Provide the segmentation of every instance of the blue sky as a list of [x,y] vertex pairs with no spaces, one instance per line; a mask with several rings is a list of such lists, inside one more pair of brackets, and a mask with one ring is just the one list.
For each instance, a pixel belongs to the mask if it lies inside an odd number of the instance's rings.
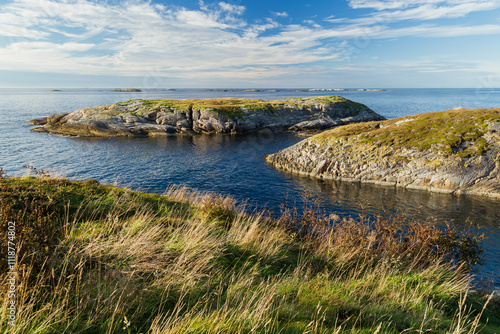
[[201,1],[175,0],[168,1],[118,0],[99,1],[87,0],[0,0],[0,87],[93,87],[186,88],[263,87],[355,88],[456,87],[483,88],[500,87],[500,0],[413,0],[277,1],[251,0]]

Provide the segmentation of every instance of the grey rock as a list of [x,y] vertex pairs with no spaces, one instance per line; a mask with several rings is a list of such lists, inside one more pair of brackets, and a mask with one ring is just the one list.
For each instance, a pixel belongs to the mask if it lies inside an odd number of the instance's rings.
[[149,121],[156,121],[158,112],[155,110],[149,111],[149,110],[143,113],[142,114],[143,118]]
[[301,122],[294,125],[289,128],[290,131],[298,131],[315,130],[319,130],[326,129],[343,124],[345,122],[340,122],[340,120],[336,121],[335,121],[330,118],[322,118],[314,120]]

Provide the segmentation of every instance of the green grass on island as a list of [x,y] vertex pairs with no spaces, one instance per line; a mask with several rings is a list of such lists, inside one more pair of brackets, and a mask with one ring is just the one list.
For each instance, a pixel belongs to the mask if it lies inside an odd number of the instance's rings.
[[163,196],[138,192],[99,183],[93,180],[74,181],[46,176],[8,177],[0,174],[1,226],[2,230],[1,257],[6,260],[8,221],[15,222],[15,243],[17,247],[16,314],[15,327],[8,324],[9,304],[6,261],[0,262],[2,274],[2,314],[0,333],[322,333],[498,333],[500,329],[500,308],[497,299],[469,291],[470,278],[465,264],[480,260],[479,241],[472,235],[458,233],[450,227],[438,229],[434,223],[399,219],[357,220],[340,220],[337,215],[324,216],[311,198],[300,215],[293,210],[284,210],[274,220],[263,214],[247,214],[233,199],[213,194],[202,194],[182,188],[170,188]]
[[330,130],[315,136],[313,140],[326,145],[334,145],[340,141],[348,141],[352,144],[383,146],[390,146],[392,150],[416,148],[422,151],[432,149],[445,155],[456,154],[463,158],[475,155],[483,155],[487,148],[487,143],[483,136],[489,131],[487,122],[500,122],[500,109],[456,109],[449,111],[426,113],[378,122],[371,122],[352,124]]
[[[288,108],[304,106],[308,104],[320,103],[329,105],[339,103],[343,104],[347,107],[360,110],[364,107],[363,105],[349,100],[339,96],[320,96],[316,97],[283,99],[270,101],[256,99],[234,98],[202,99],[191,99],[175,100],[171,99],[137,100],[143,103],[149,109],[154,109],[160,107],[165,107],[169,109],[176,110],[186,111],[190,109],[210,109],[222,115],[229,117],[241,117],[245,111],[252,110],[259,110],[269,114],[273,114],[277,108]],[[132,100],[122,103],[116,103],[119,105],[125,105],[136,100]]]

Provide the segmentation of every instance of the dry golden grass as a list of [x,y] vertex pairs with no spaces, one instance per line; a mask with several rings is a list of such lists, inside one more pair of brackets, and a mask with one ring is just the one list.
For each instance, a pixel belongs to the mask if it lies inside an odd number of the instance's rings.
[[[461,260],[455,255],[431,252],[435,244],[455,233],[443,231],[443,235],[432,236],[439,231],[423,223],[408,222],[406,239],[396,237],[402,233],[395,222],[338,221],[334,229],[324,227],[328,217],[313,214],[309,206],[302,215],[285,212],[278,221],[265,216],[248,214],[230,198],[193,192],[185,188],[172,188],[163,196],[142,194],[89,182],[27,178],[0,178],[2,214],[34,228],[41,226],[30,222],[45,222],[40,216],[28,213],[32,208],[54,209],[51,244],[42,244],[36,237],[34,245],[28,245],[33,235],[28,230],[19,235],[25,238],[25,251],[18,250],[17,317],[15,328],[3,320],[0,324],[2,333],[277,333],[461,333],[494,332],[499,327],[498,312],[487,301],[469,292],[470,277],[459,262],[449,264],[451,259]],[[2,283],[1,319],[6,319],[8,303],[6,284]],[[47,248],[42,261],[35,251],[40,245]],[[79,201],[68,205],[63,199]],[[48,207],[48,196],[54,199]]]

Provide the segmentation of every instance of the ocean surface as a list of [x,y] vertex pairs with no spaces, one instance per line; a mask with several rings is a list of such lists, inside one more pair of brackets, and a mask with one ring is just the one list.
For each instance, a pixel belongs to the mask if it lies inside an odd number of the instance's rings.
[[458,228],[485,234],[486,238],[483,243],[485,264],[477,269],[477,284],[500,290],[500,201],[476,196],[459,196],[377,186],[320,180],[290,175],[267,165],[263,158],[268,154],[276,152],[303,139],[292,134],[206,135],[160,138],[123,138],[99,139],[71,138],[29,131],[28,121],[55,113],[68,112],[84,107],[113,103],[138,98],[204,98],[237,97],[269,99],[323,95],[339,95],[364,104],[385,117],[392,118],[426,112],[447,110],[460,107],[471,108],[483,108],[500,107],[500,89],[388,89],[384,91],[349,91],[333,92],[272,89],[277,91],[245,92],[241,90],[206,90],[200,89],[146,90],[136,93],[112,92],[108,89],[62,89],[55,91],[48,89],[0,89],[0,166],[11,175],[24,175],[27,171],[21,167],[26,164],[73,179],[96,179],[105,183],[114,183],[134,189],[162,194],[170,185],[184,185],[197,190],[210,191],[231,196],[257,210],[269,210],[279,213],[281,205],[302,206],[303,194],[307,193],[320,200],[325,211],[335,213],[342,217],[370,216],[399,214],[408,217],[434,218],[439,223],[449,221]]

